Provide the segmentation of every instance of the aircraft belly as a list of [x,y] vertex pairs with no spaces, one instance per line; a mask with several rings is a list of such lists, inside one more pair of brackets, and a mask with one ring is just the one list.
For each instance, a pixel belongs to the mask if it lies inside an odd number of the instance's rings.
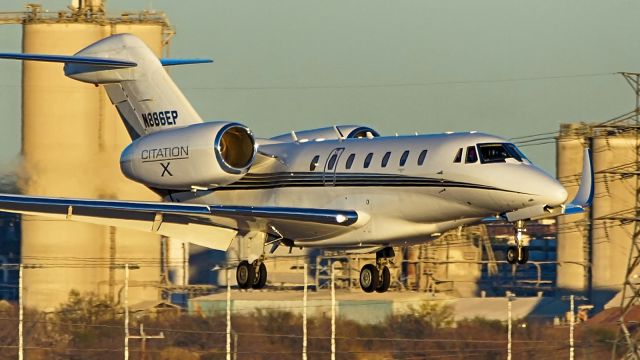
[[297,207],[310,208],[345,209],[367,212],[372,218],[382,217],[403,219],[410,222],[423,223],[429,223],[440,222],[458,218],[480,217],[491,215],[491,211],[474,207],[460,201],[453,201],[446,196],[438,192],[438,188],[411,188],[407,187],[395,188],[353,187],[291,187],[273,189],[216,191],[204,193],[181,193],[179,201],[205,204]]
[[[270,206],[337,209],[355,210],[368,216],[367,221],[358,221],[365,225],[339,229],[332,232],[323,232],[317,235],[307,231],[297,231],[296,225],[280,221],[276,227],[286,237],[292,239],[301,246],[361,246],[377,244],[425,242],[431,240],[431,234],[440,233],[459,226],[467,224],[492,214],[486,210],[474,208],[467,204],[452,200],[442,195],[437,188],[414,188],[334,187],[293,187],[289,188],[231,191],[216,191],[194,195],[190,193],[183,194],[182,201],[195,202],[205,204],[228,204],[252,206]],[[258,223],[246,225],[255,230],[268,231],[270,226],[263,221]]]
[[328,247],[332,246],[359,247],[369,247],[373,245],[383,245],[402,246],[425,243],[436,239],[437,237],[432,235],[441,233],[462,226],[479,222],[481,218],[467,218],[463,219],[426,224],[422,223],[414,223],[402,220],[394,219],[372,219],[371,222],[360,229],[337,236],[319,241],[307,241],[301,240],[294,242],[298,245],[308,247]]

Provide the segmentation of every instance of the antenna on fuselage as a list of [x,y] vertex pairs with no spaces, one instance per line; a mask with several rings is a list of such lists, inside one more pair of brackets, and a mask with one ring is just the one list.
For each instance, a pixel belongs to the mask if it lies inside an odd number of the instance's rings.
[[341,131],[339,129],[335,124],[333,127],[338,136],[339,141],[340,140],[344,140],[345,138]]
[[298,142],[298,138],[295,132],[295,131],[292,130],[291,133],[292,141],[294,142]]

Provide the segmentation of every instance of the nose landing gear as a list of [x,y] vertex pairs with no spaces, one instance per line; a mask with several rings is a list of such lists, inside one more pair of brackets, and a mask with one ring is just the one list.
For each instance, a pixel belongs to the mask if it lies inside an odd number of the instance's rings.
[[390,272],[387,266],[395,256],[394,249],[390,247],[386,247],[376,252],[376,264],[367,264],[362,267],[360,274],[360,284],[363,291],[369,293],[375,291],[381,293],[386,292],[389,288],[391,279],[390,278]]
[[514,223],[515,235],[515,239],[511,242],[509,247],[507,251],[507,262],[511,264],[526,264],[528,260],[529,256],[529,252],[528,241],[524,239],[523,234],[526,230],[525,224],[524,220],[519,220]]

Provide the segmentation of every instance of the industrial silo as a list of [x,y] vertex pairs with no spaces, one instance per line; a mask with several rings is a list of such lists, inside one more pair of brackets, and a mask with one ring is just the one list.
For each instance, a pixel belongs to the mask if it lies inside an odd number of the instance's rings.
[[628,172],[630,166],[635,170],[637,140],[635,135],[627,132],[610,131],[605,129],[598,132],[592,139],[593,160],[595,175],[595,184],[594,203],[592,209],[592,297],[595,304],[602,305],[620,290],[624,281],[633,231],[633,222],[626,223],[611,218],[623,217],[635,208],[636,196],[636,176]]
[[[561,292],[578,293],[587,291],[589,286],[589,253],[589,213],[583,213],[574,215],[560,216],[557,220],[558,227],[557,242],[557,287]],[[578,191],[582,169],[584,149],[589,146],[588,141],[589,127],[584,124],[562,124],[556,144],[556,155],[557,177],[567,190],[569,199],[573,198]]]
[[[130,141],[122,123],[103,89],[68,79],[63,74],[61,64],[25,62],[23,68],[23,150],[25,173],[22,191],[27,194],[78,197],[148,200],[157,200],[157,196],[142,186],[133,183],[121,176],[118,159],[120,152]],[[122,271],[111,266],[127,262],[140,264],[141,269],[131,272],[129,303],[157,299],[160,276],[160,241],[157,236],[129,230],[92,225],[25,217],[23,224],[22,254],[24,263],[41,264],[44,268],[28,269],[24,272],[25,299],[28,306],[40,308],[52,307],[66,300],[71,289],[111,296],[116,302],[122,286]],[[163,17],[145,13],[129,17],[106,18],[100,1],[91,1],[72,11],[63,11],[55,14],[41,12],[35,7],[25,18],[23,24],[23,52],[30,53],[72,54],[91,43],[114,33],[127,32],[138,35],[160,56],[168,23]]]

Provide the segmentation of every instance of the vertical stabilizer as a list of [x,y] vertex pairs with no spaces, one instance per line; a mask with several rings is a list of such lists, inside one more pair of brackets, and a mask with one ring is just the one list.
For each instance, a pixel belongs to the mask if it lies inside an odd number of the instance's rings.
[[85,48],[73,56],[85,59],[89,58],[108,59],[134,63],[134,66],[119,67],[81,62],[66,62],[64,68],[66,76],[84,82],[103,85],[111,101],[116,107],[130,135],[134,139],[143,135],[163,130],[203,122],[200,117],[164,69],[161,62],[142,40],[132,34],[116,34],[101,40]]

